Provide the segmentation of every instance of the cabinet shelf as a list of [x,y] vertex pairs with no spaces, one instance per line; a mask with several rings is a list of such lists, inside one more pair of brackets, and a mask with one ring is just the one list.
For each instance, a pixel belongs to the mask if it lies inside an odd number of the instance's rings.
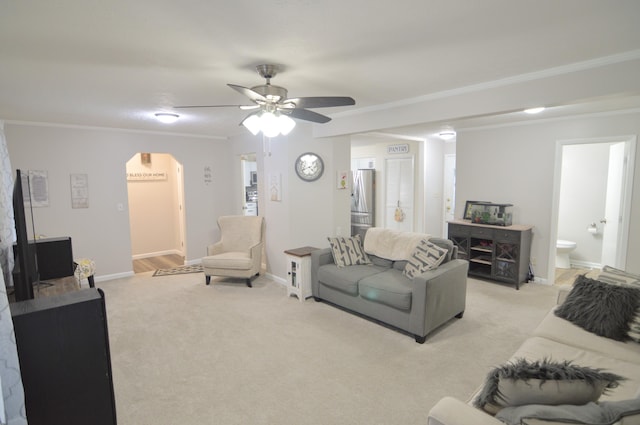
[[492,253],[492,247],[482,246],[475,246],[471,247],[471,251],[472,250],[481,252]]
[[469,261],[476,263],[490,265],[492,265],[492,260],[490,256],[480,256],[472,258]]

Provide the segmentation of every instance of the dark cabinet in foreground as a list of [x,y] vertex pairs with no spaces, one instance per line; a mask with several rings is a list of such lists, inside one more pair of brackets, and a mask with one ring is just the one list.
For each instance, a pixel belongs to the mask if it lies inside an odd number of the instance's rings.
[[448,237],[458,248],[458,257],[469,261],[469,275],[514,284],[517,290],[520,284],[528,280],[532,231],[532,225],[516,225],[500,227],[478,224],[457,220],[448,223]]
[[39,298],[14,303],[10,305],[13,320],[21,373],[25,394],[26,415],[29,425],[116,425],[116,415],[104,294],[98,289],[83,289],[56,296]]

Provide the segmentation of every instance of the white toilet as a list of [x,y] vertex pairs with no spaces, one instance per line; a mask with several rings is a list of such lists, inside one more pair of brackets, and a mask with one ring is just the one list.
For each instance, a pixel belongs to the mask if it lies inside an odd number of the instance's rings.
[[576,242],[564,240],[557,240],[557,244],[556,261],[556,267],[559,268],[567,269],[571,267],[569,253],[576,249]]

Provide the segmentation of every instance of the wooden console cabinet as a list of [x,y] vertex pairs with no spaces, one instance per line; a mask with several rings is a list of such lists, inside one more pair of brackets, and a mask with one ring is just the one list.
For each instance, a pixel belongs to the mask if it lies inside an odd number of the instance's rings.
[[469,260],[469,276],[473,276],[488,279],[514,284],[517,290],[520,284],[527,281],[529,274],[530,255],[532,232],[532,226],[526,225],[497,226],[476,224],[460,220],[448,222],[448,237],[458,248],[458,258]]

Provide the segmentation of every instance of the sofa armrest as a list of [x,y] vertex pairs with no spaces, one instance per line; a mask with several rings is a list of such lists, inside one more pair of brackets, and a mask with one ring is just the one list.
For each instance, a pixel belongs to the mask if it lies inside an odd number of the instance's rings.
[[323,265],[328,264],[333,264],[334,262],[332,253],[331,248],[323,248],[311,252],[311,281],[312,293],[314,296],[318,296],[318,268]]
[[504,425],[503,423],[490,415],[472,406],[452,397],[444,397],[430,410],[427,422],[428,425]]
[[425,336],[432,330],[456,316],[462,317],[466,303],[468,261],[460,259],[455,259],[441,265],[437,268],[423,273],[414,278],[413,305],[421,307],[412,310],[410,326],[418,336]]
[[563,304],[566,299],[572,288],[572,285],[568,284],[558,285],[558,293],[556,303],[558,306]]

